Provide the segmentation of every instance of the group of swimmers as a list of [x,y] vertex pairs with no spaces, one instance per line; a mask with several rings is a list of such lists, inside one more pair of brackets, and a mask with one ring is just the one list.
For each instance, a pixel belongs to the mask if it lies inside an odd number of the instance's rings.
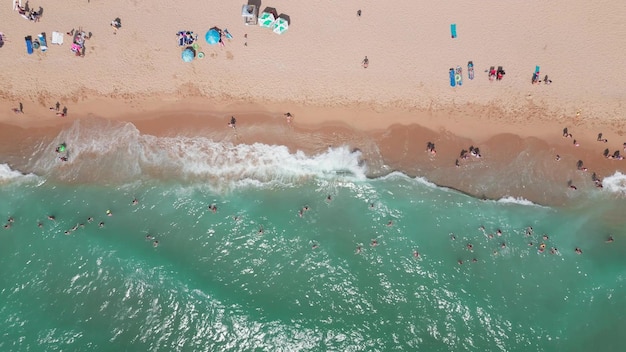
[[[459,157],[464,160],[470,158],[468,157],[472,156],[476,158],[481,158],[482,156],[479,148],[472,145],[472,146],[469,147],[469,150],[463,149],[461,151]],[[460,163],[458,158],[455,161],[455,165],[456,167],[460,167]]]

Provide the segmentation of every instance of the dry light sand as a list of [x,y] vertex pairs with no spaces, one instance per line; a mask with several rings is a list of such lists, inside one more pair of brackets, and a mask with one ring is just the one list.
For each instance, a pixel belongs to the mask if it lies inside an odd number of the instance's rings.
[[[626,81],[619,73],[625,63],[626,45],[626,2],[617,0],[580,1],[562,0],[500,1],[393,1],[271,0],[261,2],[261,10],[268,6],[290,17],[291,25],[286,34],[278,35],[266,28],[245,25],[240,11],[244,2],[230,1],[103,0],[29,1],[30,8],[45,8],[41,22],[31,23],[12,10],[12,0],[0,7],[0,30],[7,40],[0,50],[0,122],[30,128],[30,133],[4,125],[0,133],[6,153],[18,136],[46,133],[36,127],[57,125],[88,116],[137,121],[156,118],[152,123],[137,123],[147,133],[166,133],[199,123],[188,116],[202,114],[205,124],[221,129],[230,115],[244,116],[243,123],[267,123],[267,129],[293,131],[294,137],[267,138],[275,133],[251,133],[240,142],[264,141],[284,144],[314,152],[346,142],[365,150],[366,156],[378,155],[382,161],[373,167],[372,175],[395,169],[427,177],[480,196],[525,195],[543,202],[551,198],[538,188],[531,191],[525,186],[545,177],[557,183],[578,177],[569,164],[562,173],[527,173],[488,195],[486,181],[475,181],[478,176],[485,178],[490,160],[501,167],[534,168],[540,159],[543,169],[550,170],[555,153],[561,153],[568,164],[582,158],[604,176],[625,168],[621,162],[601,158],[602,149],[621,150],[626,126]],[[463,165],[466,170],[483,169],[472,178],[449,175],[459,151],[473,144],[480,145],[485,157],[480,167]],[[64,46],[50,45],[50,33],[80,28],[94,35],[87,42],[86,57],[76,57],[70,52],[71,38],[66,34]],[[180,30],[196,31],[204,58],[183,64],[175,33]],[[49,51],[27,55],[23,36],[48,33]],[[229,30],[235,38],[226,42],[225,47],[207,45],[203,33],[214,26]],[[458,65],[464,68],[464,81],[461,87],[450,88],[448,70]],[[489,82],[486,68],[502,65],[507,73],[502,81]],[[554,83],[531,85],[531,77],[536,64]],[[568,126],[583,145],[577,149],[559,135],[562,128]],[[48,110],[57,101],[68,108],[69,116],[61,119]],[[426,141],[435,141],[439,154],[434,158],[424,153]],[[297,117],[287,129],[281,114],[289,110]],[[532,150],[529,160],[516,158],[514,166],[509,156]],[[110,22],[120,16],[123,27],[114,35]],[[467,61],[475,64],[475,80],[467,79]],[[601,131],[611,143],[599,146],[594,137]],[[458,38],[450,37],[450,23],[457,23]],[[21,101],[24,105],[24,115],[10,112]],[[369,57],[369,68],[360,67],[364,56]],[[52,134],[59,126],[45,128]]]

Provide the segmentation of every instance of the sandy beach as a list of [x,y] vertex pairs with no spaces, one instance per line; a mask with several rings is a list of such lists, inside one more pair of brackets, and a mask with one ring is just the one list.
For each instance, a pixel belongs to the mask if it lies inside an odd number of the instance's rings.
[[[384,2],[281,1],[263,2],[259,8],[272,7],[292,20],[289,29],[281,36],[259,26],[246,26],[240,12],[243,3],[186,1],[178,2],[69,1],[62,3],[42,0],[29,6],[46,9],[38,23],[22,18],[8,2],[0,10],[5,43],[0,49],[3,66],[0,76],[1,155],[19,170],[30,144],[39,138],[51,137],[76,119],[100,118],[134,122],[144,134],[200,134],[235,143],[283,144],[313,154],[344,143],[362,152],[372,178],[397,170],[484,198],[523,197],[542,204],[562,204],[576,196],[567,185],[569,180],[581,190],[595,189],[590,174],[594,171],[601,178],[626,169],[626,162],[603,158],[604,149],[623,151],[626,82],[613,72],[623,61],[625,26],[622,19],[626,4],[613,0],[588,3],[564,1],[509,3],[491,0],[478,3],[443,1],[425,6],[404,0],[391,5]],[[77,57],[70,50],[72,37],[65,34],[63,45],[48,44],[48,50],[27,55],[23,37],[56,31],[64,33],[80,29],[93,35],[85,43],[85,57]],[[184,64],[175,34],[182,30],[196,32],[203,58]],[[203,34],[214,25],[233,34],[222,46],[207,44]],[[463,86],[450,87],[449,68],[463,67]],[[459,159],[460,150],[479,146],[482,158]],[[501,81],[491,81],[486,70],[502,65],[506,73]],[[530,82],[536,66],[540,66],[541,78],[547,74],[552,84]],[[49,109],[58,101],[68,112],[63,118]],[[238,118],[237,136],[226,126],[231,115]],[[476,75],[472,81],[467,75],[467,61],[473,61]],[[116,34],[110,24],[118,16],[123,24]],[[437,156],[426,151],[427,142],[435,143]],[[451,38],[450,24],[457,24],[457,38]],[[587,171],[576,170],[577,160],[583,160]],[[567,127],[573,138],[562,138],[562,129]],[[289,125],[283,113],[290,112],[295,117]],[[23,103],[23,114],[10,111]],[[361,66],[366,55],[370,63],[366,69]],[[608,143],[596,141],[599,132]]]

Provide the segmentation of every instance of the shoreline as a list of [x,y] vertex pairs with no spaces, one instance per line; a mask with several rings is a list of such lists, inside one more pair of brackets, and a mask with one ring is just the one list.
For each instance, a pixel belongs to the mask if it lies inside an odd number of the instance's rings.
[[[7,156],[7,161],[21,171],[27,157],[23,154],[38,140],[51,140],[76,120],[100,119],[133,123],[141,133],[160,137],[181,135],[208,138],[221,143],[284,145],[293,153],[298,149],[310,156],[322,153],[330,147],[346,145],[352,150],[359,149],[368,168],[367,177],[376,178],[397,171],[411,177],[423,177],[437,185],[453,189],[480,199],[523,198],[540,205],[564,205],[576,198],[579,191],[596,188],[590,177],[593,171],[601,179],[618,171],[626,174],[626,161],[610,160],[602,156],[603,148],[622,151],[621,126],[591,124],[586,120],[573,118],[556,121],[517,121],[506,115],[499,117],[475,115],[467,111],[373,111],[366,106],[326,107],[291,104],[259,104],[239,102],[211,101],[201,97],[185,99],[183,108],[181,102],[160,100],[137,102],[106,100],[99,99],[76,104],[66,118],[58,118],[46,106],[30,107],[30,112],[15,117],[16,124],[2,126],[0,155]],[[479,147],[482,158],[459,159],[461,149],[468,150],[470,146]],[[227,126],[231,115],[237,118],[237,133]],[[563,138],[560,133],[565,126],[574,134],[573,138]],[[426,150],[427,142],[434,142],[437,154],[433,155]],[[583,160],[587,173],[576,169],[577,160]],[[288,111],[294,115],[290,125],[283,114]],[[568,180],[577,186],[578,193],[567,188]],[[609,143],[594,141],[599,132]],[[105,116],[99,116],[89,111],[105,111]],[[573,145],[574,138],[581,144],[578,148]],[[556,153],[562,157],[560,161],[555,160]],[[97,110],[103,105],[107,110]],[[476,106],[472,111],[481,112]],[[458,158],[460,166],[454,166]]]

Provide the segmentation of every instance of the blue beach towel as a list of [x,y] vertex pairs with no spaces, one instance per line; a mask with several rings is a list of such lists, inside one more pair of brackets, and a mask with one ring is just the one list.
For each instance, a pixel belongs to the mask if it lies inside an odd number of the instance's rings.
[[25,40],[27,51],[27,52],[30,56],[33,52],[32,36],[27,36],[26,35]]
[[454,68],[450,68],[449,72],[450,84],[451,87],[455,87],[456,85],[455,72]]
[[457,37],[456,24],[451,24],[450,27],[451,32],[451,36],[453,39]]
[[535,73],[539,73],[540,71],[540,66],[536,66],[535,69]]

